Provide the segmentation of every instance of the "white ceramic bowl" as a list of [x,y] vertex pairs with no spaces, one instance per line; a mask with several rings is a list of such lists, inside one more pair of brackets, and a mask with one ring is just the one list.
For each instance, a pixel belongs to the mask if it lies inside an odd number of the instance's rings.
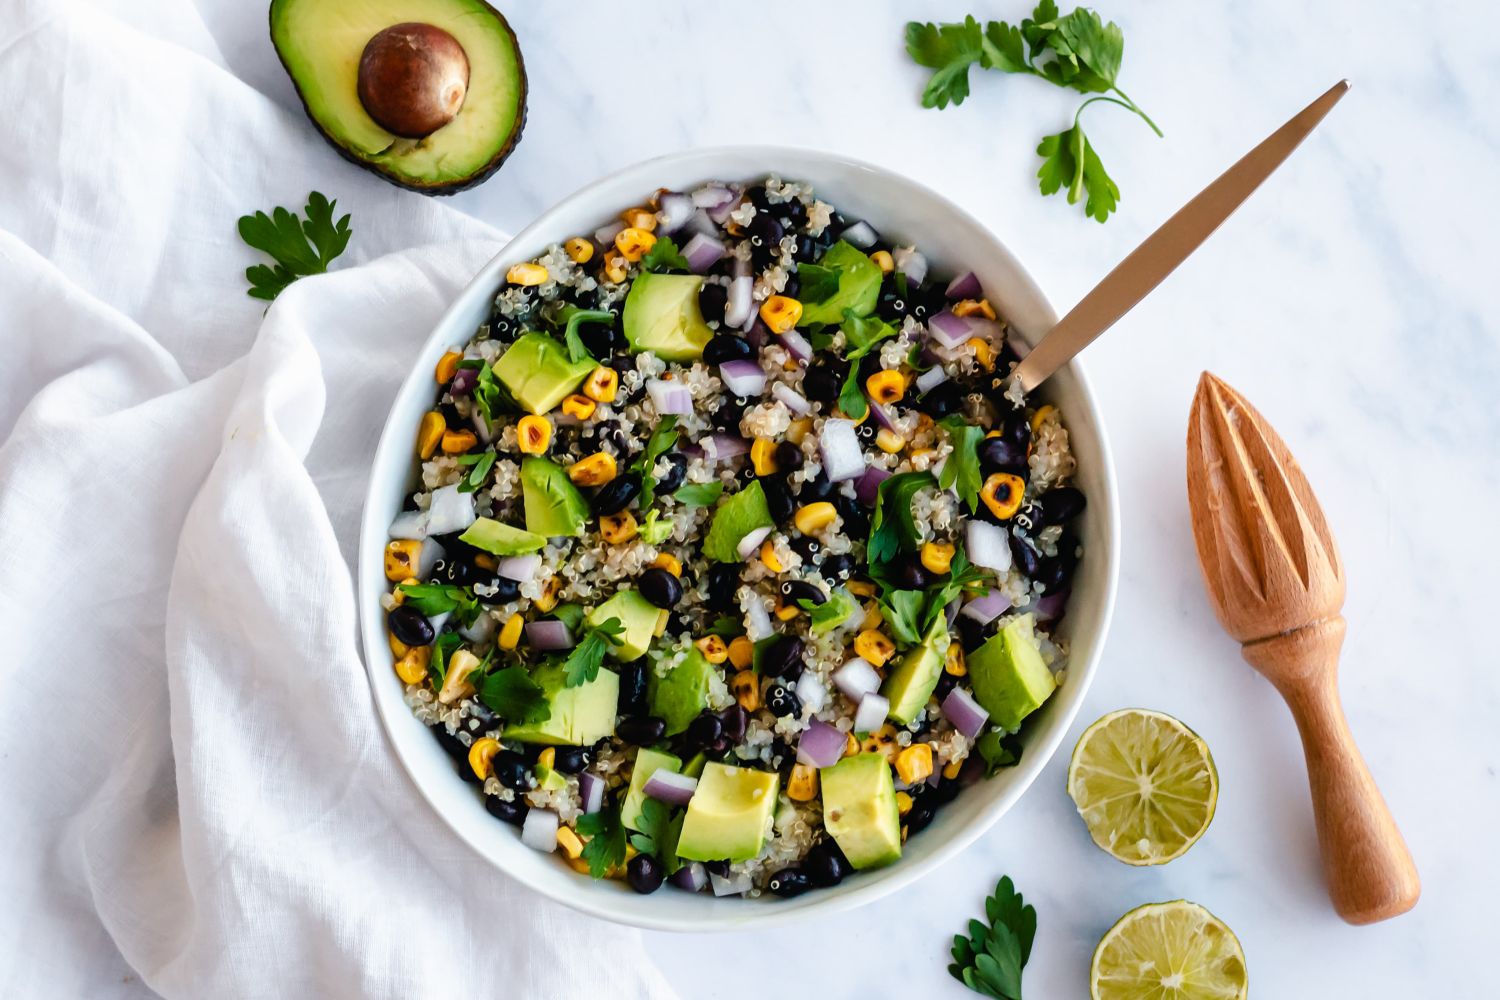
[[826,153],[775,147],[732,147],[678,153],[630,166],[567,197],[518,234],[467,286],[428,337],[415,366],[398,393],[376,453],[362,524],[357,585],[365,655],[377,707],[397,755],[435,811],[488,862],[537,891],[589,914],[644,928],[701,931],[770,926],[813,911],[832,912],[870,902],[923,876],[971,844],[1017,801],[1051,758],[1079,709],[1098,664],[1115,596],[1119,530],[1113,469],[1099,414],[1081,370],[1070,364],[1048,382],[1042,394],[1062,408],[1078,464],[1077,481],[1089,500],[1079,531],[1085,549],[1061,631],[1072,643],[1066,682],[1028,724],[1023,762],[969,789],[939,811],[932,825],[908,842],[901,862],[789,900],[722,898],[665,888],[647,897],[636,894],[621,881],[594,881],[575,872],[558,858],[523,847],[516,829],[489,816],[473,786],[456,778],[452,761],[406,706],[385,637],[381,597],[387,587],[381,560],[389,525],[416,477],[411,448],[419,418],[433,403],[432,368],[449,345],[463,345],[486,318],[508,267],[570,237],[592,232],[661,187],[685,190],[707,180],[745,180],[769,173],[814,184],[817,194],[849,216],[867,218],[884,235],[917,244],[939,275],[976,271],[988,295],[1023,338],[1032,342],[1056,322],[1056,314],[1030,276],[1000,241],[962,208],[918,183],[879,168]]

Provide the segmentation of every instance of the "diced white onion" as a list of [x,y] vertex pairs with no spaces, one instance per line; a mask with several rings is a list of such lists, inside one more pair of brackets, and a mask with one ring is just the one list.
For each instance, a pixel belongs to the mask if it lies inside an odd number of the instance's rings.
[[826,685],[817,675],[810,671],[805,671],[798,680],[794,688],[796,695],[804,708],[816,712],[823,708],[827,701],[828,693]]
[[392,539],[413,540],[425,539],[427,535],[428,512],[423,510],[414,510],[400,512],[393,520],[390,526],[388,534]]
[[857,704],[865,695],[878,691],[882,680],[874,666],[861,657],[854,657],[847,661],[833,673],[832,678],[839,690],[851,701]]
[[1006,528],[976,519],[968,520],[966,527],[966,552],[970,561],[977,566],[1004,574],[1011,568],[1012,557]]
[[820,451],[825,472],[830,482],[840,482],[858,477],[865,472],[865,459],[852,421],[842,418],[828,418],[819,432]]
[[551,853],[555,851],[557,844],[556,838],[559,827],[559,818],[557,812],[550,810],[533,808],[527,813],[523,824],[521,838],[522,842],[533,849],[546,853]]
[[474,506],[474,497],[472,493],[460,493],[456,483],[433,491],[429,506],[428,530],[430,535],[443,535],[465,530],[477,520]]
[[853,726],[854,732],[872,732],[878,730],[884,723],[889,713],[890,704],[887,698],[876,693],[868,693],[861,698],[854,719]]
[[767,526],[753,529],[742,538],[736,548],[737,554],[743,559],[747,559],[756,552],[760,545],[771,532],[771,528]]

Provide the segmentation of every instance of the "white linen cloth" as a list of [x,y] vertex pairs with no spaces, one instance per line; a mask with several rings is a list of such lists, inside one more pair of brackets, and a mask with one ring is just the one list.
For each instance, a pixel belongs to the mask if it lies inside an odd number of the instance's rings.
[[[376,718],[359,655],[349,562],[372,449],[398,382],[445,303],[500,244],[499,234],[423,196],[401,192],[341,162],[307,125],[233,77],[192,5],[175,0],[106,5],[10,0],[0,21],[0,659],[6,675],[0,709],[0,997],[137,997],[670,997],[635,933],[571,913],[502,877],[447,831],[397,765]],[[353,241],[337,272],[296,283],[268,311],[244,294],[243,268],[260,259],[235,236],[236,216],[257,208],[300,206],[310,188],[325,192],[353,215]]]

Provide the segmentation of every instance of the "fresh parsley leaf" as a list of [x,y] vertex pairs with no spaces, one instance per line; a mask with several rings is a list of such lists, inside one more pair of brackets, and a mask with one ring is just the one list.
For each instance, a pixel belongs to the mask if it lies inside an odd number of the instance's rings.
[[1116,208],[1120,195],[1118,187],[1107,173],[1092,146],[1075,120],[1074,126],[1069,130],[1044,138],[1036,151],[1043,157],[1043,165],[1038,169],[1039,189],[1044,196],[1054,194],[1066,184],[1068,203],[1075,204],[1086,191],[1085,213],[1102,224]]
[[841,328],[845,334],[848,346],[845,352],[845,359],[852,362],[864,356],[880,342],[898,333],[895,327],[874,316],[862,318],[856,315],[852,309],[845,309],[843,322]]
[[977,449],[984,436],[983,428],[968,424],[961,415],[955,414],[940,420],[940,426],[948,432],[954,448],[944,465],[939,481],[939,486],[944,489],[953,488],[972,512],[976,512],[982,480]]
[[841,588],[833,590],[822,604],[816,604],[803,597],[796,602],[809,615],[810,629],[813,634],[821,634],[840,626],[857,610],[858,606],[848,592]]
[[946,108],[949,103],[960,104],[969,96],[969,67],[982,59],[984,47],[983,31],[974,16],[968,16],[963,23],[940,24],[909,22],[905,29],[906,49],[915,63],[935,70],[923,91],[922,106],[929,108]]
[[712,635],[716,635],[722,638],[733,638],[745,634],[744,626],[740,619],[728,617],[721,617],[716,619],[706,632]]
[[894,640],[902,646],[914,645],[921,640],[923,612],[926,603],[926,594],[921,590],[896,589],[887,591],[877,598],[884,618]]
[[343,253],[352,235],[348,213],[335,222],[333,217],[336,203],[315,191],[309,194],[304,210],[305,221],[284,207],[275,207],[270,216],[262,211],[238,219],[238,234],[246,244],[265,253],[276,262],[272,265],[253,265],[244,274],[251,286],[247,294],[254,298],[270,301],[299,277],[326,272],[329,263]]
[[672,270],[689,271],[688,262],[672,239],[667,236],[659,236],[641,260],[642,270],[653,272]]
[[638,529],[639,536],[649,544],[656,545],[666,540],[671,535],[673,528],[672,521],[660,518],[660,510],[653,508],[648,513]]
[[588,838],[581,855],[588,864],[591,876],[597,879],[606,877],[610,871],[623,863],[626,855],[627,831],[620,819],[618,808],[607,808],[598,812],[580,816],[575,824],[576,832]]
[[432,583],[401,583],[398,588],[405,596],[404,601],[426,616],[430,617],[449,612],[456,613],[461,620],[467,616],[466,624],[472,622],[478,611],[478,601],[463,588],[452,585]]
[[808,329],[803,331],[810,345],[815,352],[827,350],[831,347],[834,337],[823,328],[821,324],[811,324]]
[[487,419],[492,420],[501,412],[509,396],[488,362],[483,362],[479,367],[474,388],[471,394],[473,399]]
[[511,722],[533,724],[545,721],[550,717],[551,709],[542,687],[534,681],[525,667],[517,663],[478,678],[475,686],[479,700],[501,717]]
[[682,864],[676,852],[683,816],[674,817],[671,809],[658,800],[648,798],[643,801],[637,824],[641,830],[629,836],[629,841],[639,852],[652,855],[662,864],[665,874],[671,875],[681,868]]
[[665,415],[653,430],[642,453],[630,466],[630,470],[640,474],[642,481],[642,490],[640,498],[641,509],[648,510],[654,502],[655,496],[656,477],[653,470],[659,458],[674,446],[680,433],[677,423],[677,415]]
[[1021,761],[1022,747],[1018,734],[1006,734],[997,728],[991,728],[976,741],[975,748],[985,763],[986,777],[992,776],[1001,769],[1017,765]]
[[601,310],[587,310],[572,306],[566,306],[561,313],[564,324],[564,340],[571,361],[578,362],[587,359],[594,360],[592,354],[583,343],[578,331],[579,327],[585,323],[594,323],[612,325],[616,315],[613,311]]
[[804,304],[820,304],[829,300],[837,293],[841,274],[838,270],[809,262],[798,264],[796,271],[799,283],[797,298]]
[[954,962],[948,966],[951,975],[975,992],[1000,1000],[1021,1000],[1022,971],[1029,959],[1037,928],[1036,912],[1015,889],[1009,876],[1000,879],[993,895],[985,900],[985,915],[989,925],[976,920],[969,921],[967,934],[955,935],[951,952]]
[[479,454],[458,456],[458,464],[462,466],[469,466],[469,471],[460,482],[458,486],[458,492],[464,493],[475,492],[482,486],[497,458],[497,453],[493,448]]
[[902,551],[914,549],[921,538],[912,509],[912,498],[921,489],[936,485],[936,481],[931,472],[904,472],[884,480],[879,486],[866,556],[871,564],[889,561]]
[[672,496],[691,507],[703,507],[712,506],[723,493],[724,486],[721,481],[716,480],[706,483],[685,485],[677,490]]
[[610,617],[596,626],[588,629],[581,641],[572,649],[564,662],[565,676],[565,686],[574,687],[593,680],[597,677],[606,654],[613,644],[612,640],[624,634],[624,626],[618,618]]
[[446,680],[446,668],[450,655],[463,644],[462,637],[454,632],[444,632],[437,636],[429,662],[428,674],[435,690],[440,690]]
[[840,390],[838,398],[838,409],[847,417],[856,421],[863,420],[869,411],[868,401],[860,385],[858,375],[859,365],[852,364]]
[[924,632],[947,609],[948,605],[966,591],[978,590],[986,575],[986,571],[969,563],[963,548],[959,543],[950,564],[950,571],[942,582],[928,591],[928,601],[921,620],[921,628]]

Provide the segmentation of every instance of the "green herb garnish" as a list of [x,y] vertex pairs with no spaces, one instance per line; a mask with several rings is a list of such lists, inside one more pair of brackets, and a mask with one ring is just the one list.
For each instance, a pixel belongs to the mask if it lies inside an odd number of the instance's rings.
[[620,819],[618,809],[609,808],[579,817],[575,824],[576,832],[589,838],[582,851],[582,857],[588,864],[591,876],[597,879],[606,877],[610,870],[625,862],[627,831]]
[[877,600],[892,637],[898,643],[904,646],[914,645],[919,642],[923,627],[923,610],[927,604],[925,591],[905,589],[884,590]]
[[641,259],[641,266],[643,270],[654,272],[670,270],[689,270],[688,262],[672,239],[666,236],[657,237],[654,244]]
[[985,763],[985,776],[990,777],[1003,768],[1014,766],[1020,762],[1022,754],[1022,745],[1018,734],[1006,734],[997,728],[991,728],[976,741],[976,749]]
[[641,476],[642,486],[640,505],[643,510],[649,509],[655,500],[656,477],[653,470],[659,458],[674,446],[680,433],[677,423],[677,415],[664,416],[652,432],[642,453],[628,468]]
[[796,270],[799,282],[798,300],[805,304],[820,304],[832,298],[839,291],[840,271],[813,263],[799,263]]
[[959,415],[955,414],[940,420],[940,426],[948,432],[954,449],[944,465],[939,481],[939,486],[944,489],[953,488],[973,513],[977,510],[982,479],[977,449],[984,436],[984,429],[969,424]]
[[437,636],[429,662],[428,674],[435,690],[440,690],[445,682],[447,662],[452,653],[462,645],[462,637],[454,632],[444,632]]
[[843,322],[840,327],[845,334],[847,346],[845,352],[846,360],[853,362],[864,356],[881,341],[893,336],[898,332],[895,327],[876,317],[858,317],[852,309],[845,309]]
[[637,824],[640,831],[629,835],[629,843],[642,853],[652,855],[662,864],[665,874],[671,875],[682,867],[676,852],[682,817],[674,818],[670,809],[663,803],[655,799],[648,798],[643,801]]
[[551,709],[542,687],[534,681],[525,667],[519,664],[513,664],[498,671],[478,677],[475,685],[478,698],[499,716],[513,723],[533,724],[545,721],[550,717]]
[[871,564],[887,562],[902,551],[915,549],[921,538],[912,509],[912,498],[920,490],[937,484],[931,472],[904,472],[884,480],[879,486],[867,550],[867,558]]
[[970,989],[995,1000],[1022,1000],[1021,986],[1022,970],[1029,959],[1037,927],[1036,912],[1015,889],[1009,876],[1000,878],[993,895],[985,900],[985,910],[988,926],[977,920],[968,921],[968,935],[955,935],[952,949],[953,963],[948,967],[951,974]]
[[814,604],[811,600],[804,598],[798,599],[797,603],[809,616],[811,633],[821,634],[839,626],[857,610],[858,606],[850,595],[842,587],[833,590],[822,604]]
[[724,486],[721,481],[716,480],[706,483],[684,485],[672,495],[678,500],[691,507],[703,507],[712,506],[723,493]]
[[851,364],[850,369],[845,378],[838,397],[838,408],[847,417],[859,422],[868,414],[869,408],[868,401],[860,386],[858,375],[859,365]]
[[479,454],[469,454],[458,456],[457,463],[461,466],[468,466],[469,470],[457,486],[458,492],[465,493],[474,492],[482,486],[497,458],[497,453],[493,448]]
[[344,252],[352,235],[348,213],[335,222],[333,216],[336,203],[315,191],[310,193],[304,210],[306,220],[284,207],[275,207],[269,217],[262,210],[238,220],[238,234],[246,244],[267,254],[276,262],[272,265],[255,265],[247,268],[245,275],[251,286],[247,293],[251,297],[268,301],[273,300],[294,281],[304,276],[326,272],[328,264]]
[[639,536],[646,542],[653,545],[659,544],[667,539],[671,535],[673,528],[672,521],[660,518],[660,510],[653,508],[648,513],[638,529]]
[[432,583],[401,583],[398,588],[405,596],[405,602],[424,615],[429,617],[452,612],[465,624],[471,624],[479,612],[479,602],[462,587],[452,585]]
[[592,354],[583,343],[578,331],[579,327],[585,323],[613,324],[616,314],[606,310],[587,310],[574,306],[566,306],[561,312],[561,317],[564,324],[564,341],[571,361],[595,360]]
[[745,634],[744,626],[740,619],[728,617],[718,617],[707,630],[707,634],[716,635],[722,638],[733,638]]
[[565,686],[570,687],[593,681],[597,676],[606,654],[613,644],[612,640],[624,634],[625,630],[621,620],[615,617],[611,617],[588,629],[582,639],[570,652],[563,664],[565,671]]

